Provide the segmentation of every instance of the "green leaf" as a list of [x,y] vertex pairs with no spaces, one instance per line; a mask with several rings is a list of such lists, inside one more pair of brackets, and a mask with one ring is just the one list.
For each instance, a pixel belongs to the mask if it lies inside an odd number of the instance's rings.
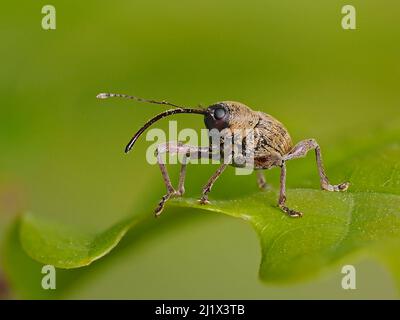
[[391,143],[364,155],[355,157],[338,166],[331,173],[335,176],[352,183],[350,192],[342,193],[334,193],[309,189],[293,189],[288,191],[288,205],[305,213],[303,219],[293,219],[284,215],[276,208],[277,192],[259,193],[245,198],[232,201],[215,201],[209,206],[201,206],[197,202],[186,199],[173,200],[175,205],[191,207],[218,212],[243,219],[250,222],[259,236],[262,249],[262,259],[260,269],[260,278],[267,282],[288,282],[308,277],[327,267],[344,259],[350,254],[365,253],[381,257],[385,263],[398,266],[393,269],[396,277],[400,278],[398,246],[400,242],[400,144]]
[[[302,219],[295,219],[285,216],[272,204],[276,201],[277,192],[260,193],[234,201],[215,201],[212,205],[203,207],[191,200],[184,199],[175,201],[174,205],[191,207],[218,212],[243,219],[251,223],[260,238],[262,250],[262,259],[260,269],[260,276],[262,280],[272,283],[277,283],[297,281],[315,274],[323,269],[344,259],[349,254],[354,254],[366,249],[371,253],[377,253],[387,241],[395,241],[400,240],[400,196],[394,195],[359,193],[339,194],[307,189],[289,190],[288,196],[290,205],[294,208],[303,210],[305,214]],[[390,255],[397,255],[394,250]]]
[[[400,238],[400,174],[399,170],[400,152],[399,143],[392,141],[346,160],[327,171],[335,182],[351,181],[350,191],[343,193],[336,193],[307,188],[288,190],[288,206],[303,211],[304,217],[300,219],[293,219],[282,213],[276,205],[278,195],[276,190],[261,192],[242,198],[231,200],[216,200],[206,206],[200,205],[197,200],[184,198],[174,199],[169,202],[169,207],[191,208],[221,213],[244,220],[250,223],[256,231],[260,239],[262,254],[259,276],[266,283],[285,283],[297,281],[314,276],[322,271],[339,263],[352,261],[357,257],[367,254],[378,258],[388,265],[400,284],[400,259],[398,253]],[[110,252],[117,244],[128,230],[133,227],[130,233],[134,235],[137,227],[139,232],[148,232],[165,219],[151,219],[152,223],[145,222],[152,217],[148,214],[127,219],[100,233],[86,233],[44,222],[30,215],[20,217],[19,239],[24,250],[34,259],[42,263],[55,265],[60,268],[75,268],[87,265]],[[172,218],[170,208],[164,214]],[[135,243],[131,238],[130,243]]]
[[104,256],[112,250],[131,227],[141,219],[135,217],[127,219],[118,223],[105,231],[98,233],[79,232],[74,229],[40,220],[29,213],[21,218],[20,227],[20,238],[22,246],[27,253],[34,259],[40,262],[53,265],[60,268],[75,268],[89,265],[94,261]]
[[[53,299],[65,298],[69,292],[82,284],[83,280],[90,278],[94,276],[114,261],[117,256],[122,255],[129,249],[130,251],[150,242],[148,238],[155,238],[160,234],[174,230],[171,226],[178,227],[190,221],[195,221],[200,215],[188,215],[186,210],[178,209],[168,213],[168,219],[156,219],[151,215],[148,214],[139,216],[137,215],[125,220],[127,221],[131,220],[131,229],[127,232],[118,246],[118,250],[114,250],[107,255],[107,258],[98,260],[91,264],[85,267],[70,269],[57,268],[57,290],[43,290],[40,284],[43,276],[41,270],[44,264],[49,264],[48,260],[37,261],[28,256],[22,246],[22,239],[21,228],[22,224],[27,222],[24,216],[19,217],[11,224],[1,248],[2,266],[7,277],[9,284],[12,288],[15,295],[20,298],[33,299]],[[77,233],[59,225],[52,224],[55,230],[62,230],[60,235],[55,238],[60,239],[66,234]],[[30,228],[36,229],[38,227],[43,225],[49,227],[50,223],[36,219],[32,219]],[[47,243],[47,250],[53,249],[57,253],[57,246]],[[68,258],[65,255],[61,260]],[[83,238],[83,232],[79,232]]]
[[[352,185],[348,193],[334,193],[309,189],[293,189],[288,191],[288,205],[305,213],[303,219],[292,219],[284,215],[276,208],[277,192],[273,191],[261,193],[233,201],[215,201],[209,206],[201,206],[195,202],[185,199],[175,200],[174,205],[193,207],[222,213],[249,221],[257,232],[260,238],[262,250],[262,260],[260,268],[260,278],[268,282],[286,282],[301,279],[312,275],[326,267],[345,259],[348,254],[367,253],[378,256],[391,265],[398,263],[399,257],[397,244],[400,240],[400,144],[390,143],[363,155],[356,156],[331,170],[330,174],[340,181],[350,181]],[[398,267],[393,270],[400,279],[400,270]]]

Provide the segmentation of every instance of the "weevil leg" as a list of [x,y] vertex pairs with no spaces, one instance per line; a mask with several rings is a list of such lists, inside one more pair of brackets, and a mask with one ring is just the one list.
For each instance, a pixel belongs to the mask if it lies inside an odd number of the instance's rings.
[[265,175],[264,175],[263,171],[259,170],[257,172],[257,184],[260,190],[266,190],[270,187],[269,186],[266,181]]
[[166,192],[168,193],[164,195],[159,202],[155,210],[155,216],[157,217],[161,214],[163,209],[164,209],[164,206],[168,199],[169,200],[174,194],[175,196],[175,192]]
[[178,195],[181,196],[184,194],[185,190],[184,184],[185,180],[186,174],[187,163],[190,158],[190,151],[187,151],[183,156],[182,161],[181,168],[179,176],[178,190],[177,191]]
[[[172,185],[166,166],[161,158],[161,154],[164,153],[157,148],[156,154],[157,158],[157,162],[161,171],[164,182],[168,193],[174,193],[175,191],[174,187]],[[167,146],[167,148],[165,152],[166,153],[169,151]]]
[[280,209],[291,217],[297,218],[302,216],[302,213],[298,211],[293,210],[285,206],[286,202],[286,166],[284,162],[283,163],[280,168],[281,168],[280,181],[280,192],[279,196],[278,205]]
[[307,139],[302,141],[301,141],[286,155],[283,158],[285,161],[298,158],[305,157],[308,152],[313,149],[315,150],[317,166],[320,179],[320,184],[322,189],[329,191],[346,191],[350,185],[349,182],[346,182],[335,185],[330,184],[329,180],[325,172],[323,164],[321,150],[318,144],[315,139]]
[[212,186],[228,165],[228,163],[223,163],[211,177],[208,181],[206,185],[203,187],[202,192],[202,196],[199,200],[200,203],[202,204],[206,204],[210,203],[208,199],[208,194],[211,190]]
[[[166,203],[171,197],[182,196],[185,190],[184,186],[186,171],[187,164],[190,159],[202,158],[205,157],[209,158],[213,155],[208,147],[198,147],[194,146],[186,145],[180,142],[167,142],[157,146],[155,153],[157,158],[157,162],[160,168],[163,178],[165,184],[167,189],[167,193],[162,197],[155,211],[155,215],[158,216],[160,215]],[[161,156],[161,155],[166,153],[179,154],[183,154],[183,156],[178,185],[178,190],[175,190],[172,184],[165,164]]]
[[178,194],[172,185],[166,166],[163,162],[161,155],[164,153],[168,153],[169,151],[169,145],[167,144],[162,144],[164,145],[159,145],[156,150],[156,152],[157,162],[161,171],[164,182],[166,186],[167,192],[161,199],[157,206],[155,210],[155,215],[158,216],[160,215],[162,211],[167,200],[169,200],[172,196]]

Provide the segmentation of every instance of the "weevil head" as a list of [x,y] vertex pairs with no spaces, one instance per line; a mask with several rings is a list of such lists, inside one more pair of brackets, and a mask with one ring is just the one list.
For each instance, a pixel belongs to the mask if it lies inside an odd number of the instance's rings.
[[258,116],[256,112],[255,112],[245,105],[241,103],[232,101],[223,101],[210,105],[206,110],[204,122],[208,130],[215,129],[220,131],[228,128],[233,130],[236,129],[240,129],[253,128],[257,124],[258,120]]

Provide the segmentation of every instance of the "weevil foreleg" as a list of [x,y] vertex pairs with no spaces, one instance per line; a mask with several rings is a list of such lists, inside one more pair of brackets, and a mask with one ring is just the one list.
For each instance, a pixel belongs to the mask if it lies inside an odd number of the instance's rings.
[[293,217],[301,217],[302,213],[298,211],[293,210],[285,206],[286,200],[286,166],[284,162],[283,163],[280,168],[281,168],[280,181],[280,191],[278,203],[279,208],[290,216]]
[[349,182],[346,182],[335,185],[330,184],[329,180],[325,172],[323,164],[321,150],[318,144],[315,139],[305,139],[307,140],[300,141],[288,154],[283,157],[284,162],[285,161],[298,158],[305,157],[308,152],[313,149],[315,150],[317,166],[320,179],[320,185],[323,190],[332,191],[346,191],[349,186]]
[[[182,196],[185,190],[184,186],[186,171],[187,164],[190,159],[209,158],[212,156],[209,147],[201,147],[186,145],[182,143],[178,142],[169,142],[158,145],[155,154],[157,158],[157,162],[160,168],[163,178],[165,184],[167,189],[167,193],[162,197],[155,211],[155,215],[158,216],[160,215],[163,209],[165,204],[171,197]],[[178,188],[177,190],[173,187],[165,164],[162,158],[162,154],[167,154],[165,153],[176,154],[181,154],[183,155],[180,173],[179,176]]]

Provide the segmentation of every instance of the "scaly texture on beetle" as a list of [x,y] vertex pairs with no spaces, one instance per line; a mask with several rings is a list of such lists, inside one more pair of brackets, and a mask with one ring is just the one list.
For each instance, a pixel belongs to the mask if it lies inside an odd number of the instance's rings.
[[[273,167],[279,167],[281,171],[280,180],[280,188],[278,206],[282,211],[293,217],[301,217],[303,213],[286,207],[286,161],[306,156],[309,150],[315,151],[318,172],[320,179],[320,185],[323,190],[332,191],[344,191],[348,189],[350,183],[346,182],[336,185],[330,184],[323,166],[321,151],[319,146],[315,139],[309,139],[303,140],[293,146],[291,138],[287,130],[282,123],[270,115],[259,111],[254,111],[244,104],[233,101],[224,101],[213,104],[204,109],[186,108],[164,101],[149,100],[121,94],[101,93],[97,97],[101,99],[112,97],[119,97],[157,104],[173,106],[175,109],[168,110],[152,118],[135,134],[126,147],[126,152],[130,151],[134,144],[142,133],[155,122],[165,117],[180,113],[204,114],[204,121],[208,131],[216,130],[221,133],[219,145],[217,151],[210,147],[199,147],[187,145],[177,141],[172,141],[161,144],[157,147],[156,153],[158,162],[168,193],[162,197],[155,211],[156,216],[160,215],[167,200],[173,197],[184,195],[184,185],[187,163],[190,159],[206,157],[211,159],[217,153],[224,156],[224,143],[239,133],[240,140],[234,142],[240,145],[242,151],[250,149],[251,158],[248,154],[241,154],[237,157],[233,156],[230,163],[222,163],[203,188],[200,204],[209,204],[208,195],[214,183],[229,164],[238,167],[250,167],[257,170],[257,181],[260,188],[265,188],[266,184],[265,178],[261,170],[269,169]],[[161,159],[162,153],[171,153],[182,154],[184,158],[181,168],[177,190],[173,187],[165,165]],[[244,157],[245,162],[238,161]],[[252,133],[251,140],[248,132]]]

